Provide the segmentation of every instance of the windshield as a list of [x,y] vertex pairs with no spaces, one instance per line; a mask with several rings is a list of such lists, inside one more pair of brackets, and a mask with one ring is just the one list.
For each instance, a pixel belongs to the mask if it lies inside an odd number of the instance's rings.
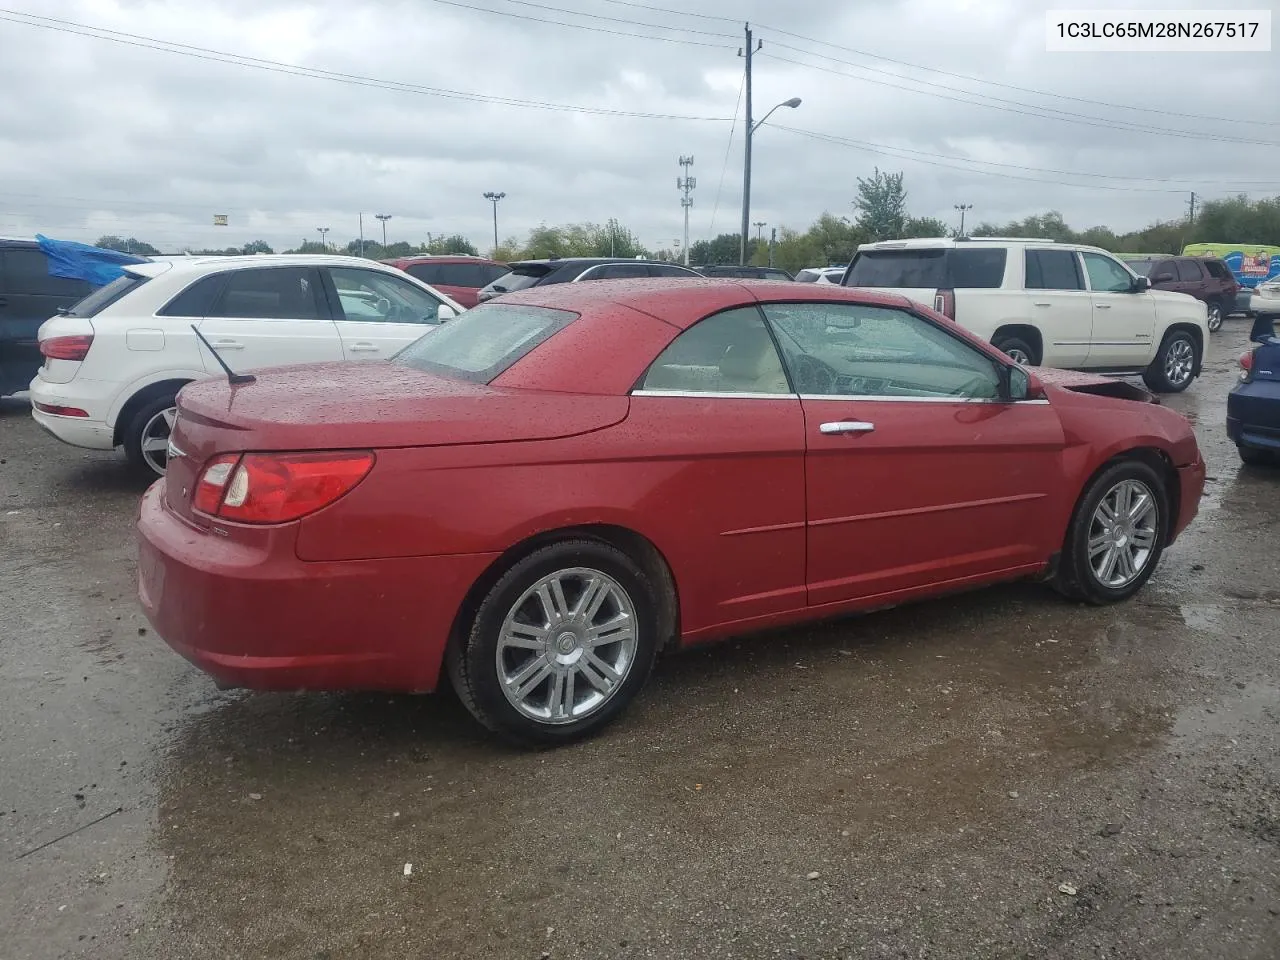
[[147,281],[146,277],[131,274],[126,272],[106,285],[97,289],[76,303],[67,311],[65,315],[83,318],[92,318],[104,309]]
[[423,371],[479,383],[489,383],[538,346],[577,318],[577,313],[540,307],[487,302],[474,308],[437,330],[413,342],[394,356],[394,361]]
[[924,248],[862,251],[857,254],[846,282],[847,286],[868,287],[951,289],[980,288],[998,288],[1002,285],[1006,259],[1005,248]]
[[548,273],[550,268],[545,264],[519,266],[488,284],[485,289],[502,293],[508,293],[534,286]]

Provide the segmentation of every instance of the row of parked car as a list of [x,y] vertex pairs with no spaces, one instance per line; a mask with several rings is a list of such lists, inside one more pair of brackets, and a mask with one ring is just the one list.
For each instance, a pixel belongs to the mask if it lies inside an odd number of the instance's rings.
[[[1199,374],[1210,332],[1222,320],[1202,298],[1155,288],[1172,270],[1177,277],[1188,257],[1147,264],[1147,276],[1102,249],[1023,238],[890,240],[862,246],[848,267],[816,268],[793,277],[772,268],[715,266],[692,269],[668,262],[615,258],[557,258],[505,264],[477,257],[425,256],[378,262],[339,256],[291,255],[162,258],[123,266],[117,280],[93,290],[85,281],[54,276],[32,241],[0,240],[0,317],[0,369],[6,394],[29,387],[35,420],[65,442],[98,450],[123,447],[133,464],[157,474],[165,473],[177,392],[190,381],[221,372],[223,362],[244,370],[281,364],[389,358],[430,329],[479,304],[541,285],[635,278],[781,280],[877,288],[932,307],[1023,364],[1138,376],[1158,393],[1185,390]],[[1263,284],[1254,295],[1260,309],[1280,314],[1280,284]],[[1202,279],[1220,276],[1213,260],[1196,260]],[[1224,284],[1217,297],[1233,296]]]

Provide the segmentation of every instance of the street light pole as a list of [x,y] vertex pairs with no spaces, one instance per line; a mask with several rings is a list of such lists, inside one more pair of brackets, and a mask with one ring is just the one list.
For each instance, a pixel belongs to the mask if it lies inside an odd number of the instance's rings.
[[329,227],[317,227],[317,232],[320,233],[322,249],[326,251],[328,250],[326,236],[330,229]]
[[382,222],[382,245],[385,253],[387,245],[387,221],[392,218],[392,215],[386,214],[375,214],[375,218]]
[[746,42],[742,52],[745,62],[744,97],[745,97],[744,138],[744,161],[743,194],[740,239],[740,265],[746,265],[749,228],[751,224],[750,217],[750,204],[753,134],[768,118],[779,107],[797,108],[801,103],[801,99],[795,96],[772,107],[759,122],[753,122],[752,115],[753,106],[752,93],[752,57],[754,52],[764,45],[760,41],[754,49],[752,32],[748,24],[745,28]]
[[506,196],[505,192],[500,192],[490,191],[483,194],[484,198],[490,201],[493,209],[493,224],[494,242],[493,249],[495,254],[499,246],[497,212],[498,202]]
[[957,236],[962,237],[964,236],[965,213],[968,209],[972,209],[973,204],[957,204],[952,206],[960,212],[960,219],[959,230]]

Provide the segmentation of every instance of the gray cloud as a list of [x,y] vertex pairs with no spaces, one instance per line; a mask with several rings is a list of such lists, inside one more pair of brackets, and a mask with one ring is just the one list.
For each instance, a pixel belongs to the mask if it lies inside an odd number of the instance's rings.
[[[790,95],[804,98],[801,109],[774,114],[777,123],[889,148],[887,155],[764,127],[756,137],[752,219],[802,228],[824,210],[848,214],[857,179],[876,167],[905,170],[912,213],[952,218],[954,202],[974,203],[970,217],[997,221],[1057,207],[1072,223],[1132,227],[1182,213],[1190,189],[1203,196],[1280,194],[1271,146],[1180,138],[1113,128],[1125,124],[1280,142],[1273,101],[1280,70],[1273,54],[1046,54],[1043,41],[1045,0],[911,0],[832,4],[702,0],[683,17],[600,0],[538,0],[543,4],[636,23],[583,19],[505,0],[459,0],[473,6],[627,32],[657,33],[656,24],[705,33],[662,32],[712,47],[619,36],[483,13],[429,0],[353,4],[336,0],[136,0],[65,0],[54,12],[34,0],[8,0],[17,10],[314,69],[495,96],[618,110],[715,118],[732,116],[740,82],[741,19],[764,24],[754,86],[757,114]],[[669,245],[680,233],[677,156],[696,156],[693,237],[736,229],[741,192],[741,128],[738,124],[725,168],[729,123],[602,116],[462,100],[264,71],[0,21],[0,83],[22,95],[0,98],[0,232],[92,239],[103,232],[132,234],[168,249],[255,239],[291,246],[324,225],[340,243],[356,234],[359,210],[374,235],[373,212],[393,213],[388,236],[418,241],[432,234],[462,232],[483,248],[492,238],[485,190],[502,189],[501,234],[521,234],[541,222],[622,220],[651,245]],[[789,36],[781,31],[985,80],[986,84],[898,65]],[[1105,173],[1148,180],[1080,179],[1045,173],[1043,169]],[[1089,124],[1031,116],[1045,107],[1082,116]],[[977,158],[1013,166],[976,168],[945,157]],[[1114,109],[1069,98],[1135,105],[1139,110]],[[1189,114],[1253,120],[1249,123],[1189,119]],[[212,227],[214,213],[230,214],[230,228]],[[1055,93],[1048,98],[994,83]]]

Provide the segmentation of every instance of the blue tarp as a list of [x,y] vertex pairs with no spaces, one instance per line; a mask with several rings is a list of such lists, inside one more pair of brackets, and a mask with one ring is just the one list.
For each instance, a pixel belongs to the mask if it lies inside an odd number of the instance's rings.
[[84,280],[95,286],[104,286],[121,276],[123,265],[148,262],[147,258],[96,247],[78,242],[53,240],[37,233],[36,240],[48,259],[50,275]]

